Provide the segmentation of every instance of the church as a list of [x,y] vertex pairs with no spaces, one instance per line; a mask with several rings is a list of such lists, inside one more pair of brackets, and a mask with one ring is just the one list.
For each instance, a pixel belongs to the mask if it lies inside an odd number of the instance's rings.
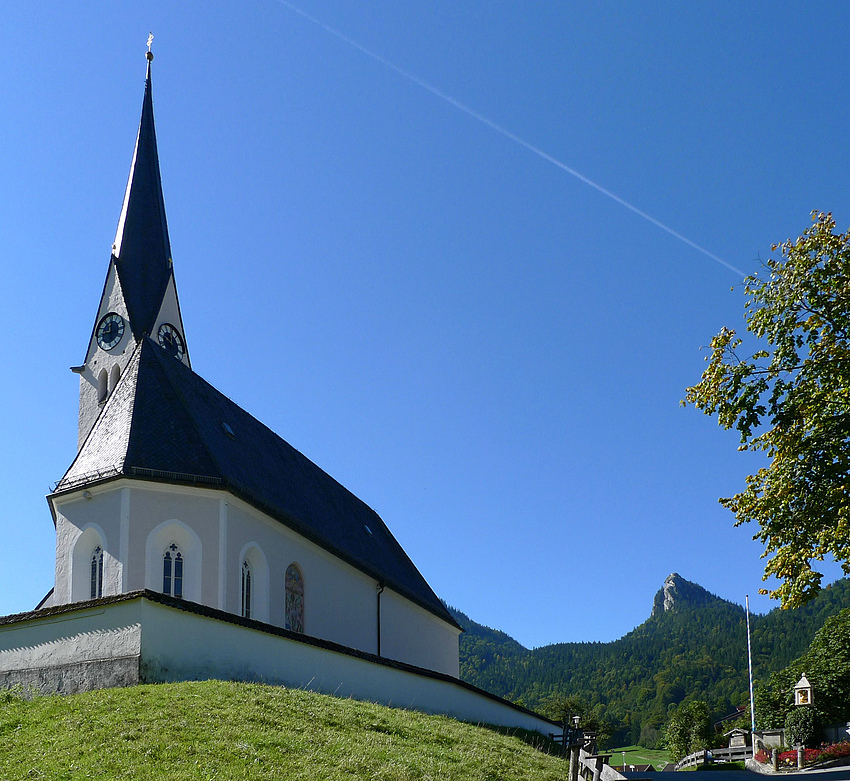
[[214,678],[267,681],[454,715],[465,719],[551,731],[551,722],[459,680],[459,626],[376,512],[263,424],[193,372],[178,297],[161,182],[154,121],[151,73],[153,54],[148,50],[142,113],[114,243],[82,364],[71,368],[79,377],[79,424],[76,456],[48,499],[56,531],[54,587],[33,612],[0,618],[0,686],[20,684],[41,690],[67,693],[101,687],[173,680]]

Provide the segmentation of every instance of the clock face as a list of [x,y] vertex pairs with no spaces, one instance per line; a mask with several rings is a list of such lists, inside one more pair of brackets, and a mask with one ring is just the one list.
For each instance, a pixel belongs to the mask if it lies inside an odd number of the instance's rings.
[[96,332],[96,336],[98,344],[103,350],[109,351],[116,347],[122,339],[125,329],[125,324],[123,318],[116,313],[109,313],[102,318],[97,327]]
[[177,329],[168,322],[160,326],[158,333],[158,341],[161,347],[168,353],[179,360],[183,358],[185,351],[184,343]]

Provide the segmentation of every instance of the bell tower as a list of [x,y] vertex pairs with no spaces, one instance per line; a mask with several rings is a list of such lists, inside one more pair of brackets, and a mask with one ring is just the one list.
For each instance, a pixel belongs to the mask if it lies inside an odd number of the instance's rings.
[[190,366],[174,276],[159,166],[154,120],[151,77],[153,54],[150,50],[153,35],[148,40],[146,76],[141,118],[126,188],[101,299],[83,365],[71,369],[80,376],[80,395],[78,445],[80,449],[121,377],[136,346],[144,337],[149,337],[175,358]]

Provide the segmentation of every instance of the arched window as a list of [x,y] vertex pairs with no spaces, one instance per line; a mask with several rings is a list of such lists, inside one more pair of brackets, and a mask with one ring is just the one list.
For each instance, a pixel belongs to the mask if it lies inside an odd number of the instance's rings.
[[57,586],[56,591],[59,595],[60,603],[85,601],[111,593],[118,593],[115,582],[107,582],[111,569],[109,549],[106,536],[102,529],[96,523],[88,523],[82,529],[80,534],[73,543],[67,563],[70,567],[64,567],[69,578],[57,577]]
[[105,368],[99,372],[97,383],[98,401],[103,403],[106,399],[108,394],[108,376]]
[[246,618],[251,618],[252,596],[252,576],[250,563],[245,559],[242,564],[241,595],[241,615]]
[[[169,519],[159,524],[150,531],[145,542],[145,569],[144,582],[146,588],[172,594],[193,602],[203,603],[202,589],[203,549],[200,539],[190,526],[177,519]],[[168,586],[164,588],[166,581],[166,571],[165,555],[167,551],[171,558]],[[174,561],[178,552],[180,554],[179,563]],[[178,577],[175,585],[174,575]],[[235,586],[232,590],[235,598]]]
[[93,552],[91,562],[90,598],[94,599],[102,597],[103,587],[103,550],[99,545]]
[[285,573],[285,628],[295,632],[304,633],[304,585],[302,573],[296,564],[290,564]]
[[109,378],[109,392],[111,393],[117,385],[120,378],[121,371],[118,364],[114,364],[111,370]]
[[166,550],[163,557],[163,593],[169,595],[180,598],[183,596],[183,571],[184,561],[181,553],[176,544],[172,543]]

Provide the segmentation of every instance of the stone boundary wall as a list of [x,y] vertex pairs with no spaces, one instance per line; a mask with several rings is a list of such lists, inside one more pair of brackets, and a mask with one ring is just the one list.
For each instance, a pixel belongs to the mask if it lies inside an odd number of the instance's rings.
[[141,682],[139,672],[140,665],[138,656],[75,663],[69,662],[55,666],[17,669],[6,671],[0,670],[0,689],[20,686],[28,695],[43,694],[72,694],[93,689],[123,687],[135,685]]
[[0,686],[6,688],[18,685],[33,693],[54,693],[69,694],[93,689],[132,685],[140,683],[141,626],[132,618],[133,609],[129,603],[106,605],[87,603],[75,610],[50,609],[0,619]]
[[146,591],[0,618],[0,686],[19,684],[45,692],[72,693],[78,691],[151,682],[216,679],[265,682],[444,715],[471,722],[523,728],[547,734],[561,730],[554,722],[448,675],[400,663],[156,593]]

